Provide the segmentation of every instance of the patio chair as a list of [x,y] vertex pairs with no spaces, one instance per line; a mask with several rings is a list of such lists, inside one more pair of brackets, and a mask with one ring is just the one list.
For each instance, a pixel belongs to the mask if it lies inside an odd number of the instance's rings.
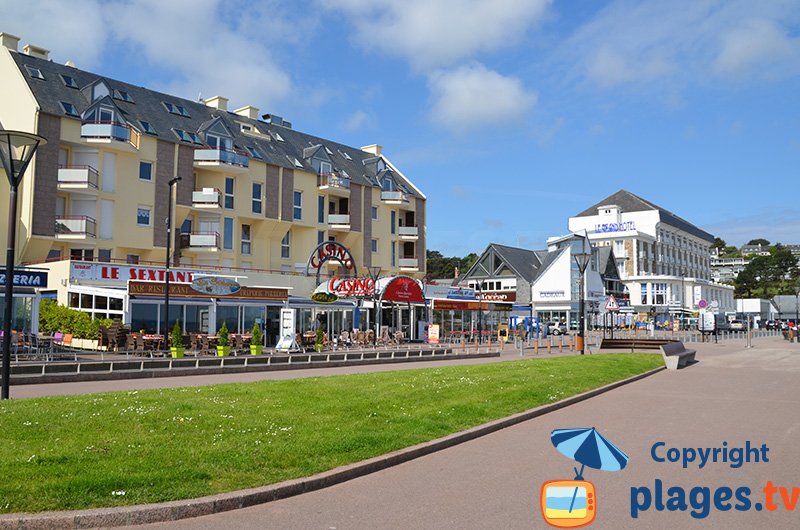
[[350,333],[347,331],[342,331],[340,334],[339,338],[339,342],[341,346],[348,346],[351,344],[350,339]]
[[201,353],[207,354],[211,352],[211,348],[209,340],[207,334],[203,334],[198,336],[200,343],[200,349]]
[[367,329],[365,340],[367,345],[374,345],[375,343],[375,334],[374,330],[370,329],[368,331]]
[[364,331],[358,331],[357,334],[356,343],[361,346],[362,346],[367,343],[366,342],[366,335]]
[[379,342],[384,345],[389,344],[391,340],[388,329],[388,327],[383,327],[381,331],[380,341]]
[[240,353],[244,353],[244,342],[242,337],[239,333],[233,336],[234,347],[233,351],[234,357]]

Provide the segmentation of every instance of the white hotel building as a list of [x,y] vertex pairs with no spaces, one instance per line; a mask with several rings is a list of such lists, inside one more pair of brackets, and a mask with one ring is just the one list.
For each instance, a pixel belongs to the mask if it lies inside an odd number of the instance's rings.
[[711,279],[711,248],[714,236],[665,209],[624,190],[620,190],[569,219],[568,225],[571,232],[581,233],[585,230],[594,247],[611,246],[617,261],[621,279],[627,291],[627,300],[622,300],[635,312],[649,312],[654,307],[657,314],[686,314],[697,311],[699,301],[716,302],[720,313],[735,312],[733,287],[715,283]]

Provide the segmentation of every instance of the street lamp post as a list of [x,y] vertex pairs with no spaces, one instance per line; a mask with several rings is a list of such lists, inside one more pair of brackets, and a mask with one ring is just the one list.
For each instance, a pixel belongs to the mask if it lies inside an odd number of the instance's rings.
[[164,329],[162,330],[164,337],[164,344],[165,350],[168,349],[169,335],[169,298],[170,280],[169,276],[171,257],[171,239],[173,199],[173,187],[183,178],[179,176],[175,176],[168,181],[169,192],[168,197],[168,209],[166,221],[167,231],[166,254],[165,260],[166,264],[165,277],[165,291],[164,300],[165,312],[163,320],[164,324]]
[[579,322],[579,347],[581,355],[585,355],[585,272],[591,257],[591,252],[586,252],[586,239],[582,239],[582,252],[574,254],[574,258],[580,273],[579,289],[580,293],[579,306],[580,315]]
[[369,266],[367,269],[372,280],[373,280],[374,288],[372,295],[374,320],[371,324],[375,326],[375,332],[373,335],[373,346],[377,348],[377,341],[380,330],[378,324],[378,314],[379,310],[377,306],[377,283],[381,270],[381,266]]
[[682,331],[685,327],[685,321],[684,319],[686,307],[685,300],[685,279],[687,272],[684,268],[681,271],[681,301],[680,326]]
[[39,145],[46,145],[46,140],[40,136],[24,132],[0,130],[0,160],[4,169],[10,185],[9,209],[5,279],[5,296],[3,338],[2,379],[2,390],[0,394],[0,399],[9,399],[10,384],[11,321],[13,317],[13,287],[17,214],[17,196],[18,188],[26,169]]

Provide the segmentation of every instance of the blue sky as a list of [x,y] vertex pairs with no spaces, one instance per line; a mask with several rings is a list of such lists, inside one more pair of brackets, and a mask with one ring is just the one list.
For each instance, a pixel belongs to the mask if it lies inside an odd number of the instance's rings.
[[175,0],[105,1],[93,0],[0,0],[3,15],[0,30],[22,37],[22,42],[49,48],[54,61],[74,60],[80,68],[192,99],[223,94],[234,109],[249,104],[292,121],[299,130],[355,146],[381,143],[387,156],[426,193],[428,247],[452,256],[481,251],[489,241],[542,249],[548,236],[566,233],[568,217],[624,187],[738,246],[757,236],[786,243],[800,243],[800,4],[795,0],[607,0],[311,0],[307,1]]

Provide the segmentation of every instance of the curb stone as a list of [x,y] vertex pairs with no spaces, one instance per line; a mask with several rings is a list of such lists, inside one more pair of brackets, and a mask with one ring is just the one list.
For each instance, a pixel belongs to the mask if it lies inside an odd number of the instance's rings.
[[545,405],[440,438],[359,462],[343,466],[308,477],[290,480],[267,486],[185,500],[123,507],[54,512],[5,514],[0,516],[0,530],[54,530],[125,526],[171,521],[223,512],[269,502],[324,488],[382,470],[480,437],[583,401],[665,370],[663,366],[568,398],[558,402]]

